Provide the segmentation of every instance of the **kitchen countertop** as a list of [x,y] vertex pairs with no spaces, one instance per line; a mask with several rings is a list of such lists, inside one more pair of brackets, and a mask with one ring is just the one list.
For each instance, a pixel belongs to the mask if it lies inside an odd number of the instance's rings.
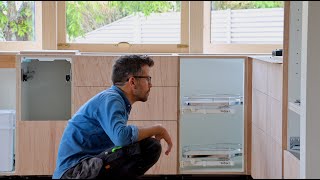
[[282,64],[283,62],[283,57],[281,56],[248,56],[251,58],[267,62],[271,63]]

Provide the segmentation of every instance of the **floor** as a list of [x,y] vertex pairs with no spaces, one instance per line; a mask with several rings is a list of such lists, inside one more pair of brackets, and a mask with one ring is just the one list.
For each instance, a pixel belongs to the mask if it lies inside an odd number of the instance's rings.
[[[194,179],[199,180],[209,180],[213,179],[216,180],[229,179],[248,180],[252,180],[252,177],[248,175],[146,175],[141,177],[138,179],[144,180],[153,179],[157,179],[162,180],[160,179],[166,180],[177,179],[186,180],[190,179],[190,180]],[[0,179],[52,179],[51,176],[0,176]]]

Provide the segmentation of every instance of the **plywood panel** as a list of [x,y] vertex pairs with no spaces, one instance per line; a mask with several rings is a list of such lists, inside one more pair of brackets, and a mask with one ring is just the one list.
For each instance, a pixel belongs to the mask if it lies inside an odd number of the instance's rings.
[[152,78],[152,85],[155,86],[178,86],[178,65],[179,67],[178,60],[178,56],[151,56],[151,57],[154,61],[154,65],[151,69],[150,71],[150,75]]
[[264,178],[271,179],[281,179],[282,177],[282,146],[275,141],[271,136],[266,136],[267,140],[266,149],[266,154],[265,154],[267,166],[266,168],[267,176]]
[[52,175],[55,168],[56,162],[56,156],[61,136],[67,121],[18,121],[17,138],[16,164],[16,170],[18,175]]
[[[178,91],[177,87],[152,87],[149,96],[148,101],[144,102],[137,102],[133,104],[131,112],[129,118],[131,120],[177,120],[178,107],[177,104],[177,91]],[[105,89],[104,87],[74,87],[74,112],[76,112],[80,107],[82,105],[88,100],[96,94],[101,91]]]
[[[74,66],[74,70],[73,74],[74,78],[74,86],[110,86],[113,84],[111,78],[112,70],[112,66],[114,62],[118,56],[76,56],[73,62]],[[155,63],[153,67],[150,70],[150,75],[152,78],[152,86],[178,86],[178,56],[151,56]]]
[[86,102],[95,95],[100,92],[106,89],[106,87],[74,87],[73,90],[72,110],[72,115]]
[[268,177],[267,176],[267,169],[266,171],[267,166],[266,151],[267,144],[266,139],[266,134],[262,130],[258,128],[253,124],[252,125],[252,147],[251,166],[251,176],[255,179],[259,179]]
[[278,144],[282,144],[282,113],[282,109],[281,102],[269,96],[268,97],[268,103],[267,120],[267,124],[269,124],[269,126],[267,129],[267,134],[277,141]]
[[268,75],[267,77],[268,69],[268,63],[264,62],[260,60],[255,60],[254,58],[253,62],[252,77],[252,86],[253,88],[258,90],[266,94],[267,94],[268,91],[267,86],[267,81]]
[[129,121],[129,124],[134,124],[138,126],[148,126],[156,124],[161,124],[166,128],[170,135],[172,140],[173,144],[172,150],[168,156],[164,154],[165,150],[166,150],[167,146],[166,142],[163,140],[161,141],[162,147],[162,153],[157,163],[145,173],[148,174],[177,174],[178,165],[177,162],[178,157],[177,153],[178,147],[178,141],[177,137],[178,137],[177,125],[177,121]]
[[177,103],[177,91],[178,91],[177,87],[152,87],[150,93],[148,100],[149,101],[143,102],[137,102],[133,104],[129,119],[132,120],[177,120],[178,107]]
[[252,92],[252,123],[257,127],[263,131],[266,132],[267,124],[267,95],[266,95],[255,89],[253,89]]
[[117,57],[115,56],[75,56],[73,61],[72,63],[74,67],[73,70],[73,76],[74,86],[111,86],[112,84],[111,76],[112,70],[113,60]]
[[282,90],[283,72],[283,65],[281,64],[268,63],[268,95],[278,100],[278,101],[282,101]]
[[285,150],[284,151],[284,179],[300,179],[300,160],[298,159],[292,154],[289,151]]
[[16,62],[14,61],[16,61],[15,57],[16,59],[15,55],[0,55],[0,68],[15,68],[16,66]]

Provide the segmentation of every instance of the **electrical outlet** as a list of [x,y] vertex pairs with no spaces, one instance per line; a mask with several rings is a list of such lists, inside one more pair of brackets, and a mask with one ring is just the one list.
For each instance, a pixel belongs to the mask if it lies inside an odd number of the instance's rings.
[[300,137],[290,137],[290,149],[293,150],[300,150]]

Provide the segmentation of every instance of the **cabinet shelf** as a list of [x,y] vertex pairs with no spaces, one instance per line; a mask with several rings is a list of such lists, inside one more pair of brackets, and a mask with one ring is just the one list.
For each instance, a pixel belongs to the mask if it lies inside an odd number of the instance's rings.
[[231,95],[218,95],[212,96],[204,95],[200,95],[198,96],[192,96],[188,97],[188,96],[183,97],[183,106],[181,109],[183,114],[184,113],[201,113],[205,114],[214,113],[231,113],[231,114],[235,113],[235,110],[231,107],[235,105],[239,105],[243,104],[242,97],[243,96]]
[[201,145],[195,145],[185,146],[183,149],[183,159],[181,162],[181,167],[187,167],[194,166],[192,167],[198,166],[202,167],[213,166],[213,167],[217,166],[221,167],[230,166],[235,166],[234,157],[241,156],[242,156],[242,151],[241,144],[219,143],[216,144],[206,145],[199,146]]
[[216,108],[217,109],[206,108],[200,107],[200,108],[196,106],[189,106],[187,107],[183,107],[182,109],[182,113],[192,113],[209,114],[225,113],[234,114],[235,112],[235,110],[228,107]]
[[288,108],[292,111],[298,114],[299,116],[300,114],[300,109],[301,111],[300,104],[300,103],[289,102],[288,104]]

